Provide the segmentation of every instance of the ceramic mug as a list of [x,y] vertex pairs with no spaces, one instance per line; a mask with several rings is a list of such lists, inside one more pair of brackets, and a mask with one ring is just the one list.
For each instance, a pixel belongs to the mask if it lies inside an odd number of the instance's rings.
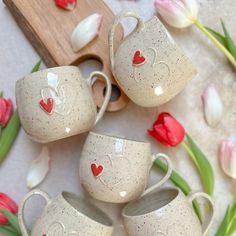
[[[44,143],[53,141],[82,133],[91,129],[102,117],[110,100],[111,92],[111,84],[109,78],[104,74],[100,72],[94,72],[86,79],[83,78],[78,67],[72,66],[51,68],[28,75],[16,82],[16,100],[21,123],[27,134],[34,140],[38,142]],[[102,107],[98,112],[94,101],[91,87],[95,77],[100,77],[104,79],[107,85],[106,93]]]
[[[205,236],[213,221],[214,215],[214,204],[210,196],[202,192],[193,193],[186,197],[178,188],[167,188],[162,190],[145,195],[141,198],[128,204],[122,211],[122,215],[125,228],[129,236],[193,236]],[[192,202],[199,197],[205,198],[211,204],[212,209],[208,220],[202,227],[199,220],[192,207]]]
[[[131,140],[90,132],[82,150],[79,167],[79,175],[82,186],[86,189],[91,196],[96,199],[107,202],[116,203],[125,203],[140,197],[144,192],[146,193],[158,188],[168,180],[172,172],[172,164],[168,157],[164,154],[151,155],[151,144],[149,143]],[[161,158],[165,159],[168,165],[168,171],[164,178],[159,182],[145,191],[146,185],[150,170],[155,160]]]
[[[48,194],[40,190],[34,190],[29,193],[25,197],[20,206],[18,215],[19,219],[20,228],[23,236],[72,236],[111,236],[113,231],[113,225],[111,219],[102,211],[98,208],[92,205],[88,202],[72,193],[64,192],[55,197],[56,198],[51,199]],[[31,233],[29,233],[25,225],[24,214],[24,210],[27,200],[36,195],[39,195],[45,199],[47,205],[45,207],[41,215],[36,222],[33,227]]]
[[[174,41],[158,18],[155,15],[152,19],[145,23],[141,17],[134,12],[123,12],[116,17],[109,33],[110,58],[112,71],[115,78],[119,85],[129,98],[135,103],[143,107],[153,107],[158,106],[167,102],[183,90],[189,80],[190,80],[196,75],[196,69],[190,61]],[[120,44],[115,53],[114,52],[114,38],[115,30],[120,21],[126,17],[131,17],[136,19],[138,23],[134,31],[125,38]]]

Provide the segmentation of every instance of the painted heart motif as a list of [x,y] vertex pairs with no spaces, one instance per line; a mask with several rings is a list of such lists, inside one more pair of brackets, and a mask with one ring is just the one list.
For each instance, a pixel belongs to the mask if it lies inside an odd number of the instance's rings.
[[133,59],[133,64],[136,65],[141,65],[145,63],[146,59],[145,57],[141,55],[141,51],[139,50],[135,52]]
[[76,97],[76,92],[74,88],[71,85],[67,84],[62,84],[55,88],[50,86],[42,88],[41,91],[41,96],[43,99],[44,100],[49,97],[53,99],[54,101],[54,107],[53,112],[54,112],[60,115],[65,116],[69,114],[73,108]]
[[52,98],[48,98],[46,101],[46,103],[44,99],[40,100],[39,105],[40,103],[40,106],[46,113],[51,114],[54,106],[54,100]]
[[103,172],[103,166],[101,165],[96,166],[98,165],[94,163],[92,164],[91,165],[91,169],[94,176],[97,177]]

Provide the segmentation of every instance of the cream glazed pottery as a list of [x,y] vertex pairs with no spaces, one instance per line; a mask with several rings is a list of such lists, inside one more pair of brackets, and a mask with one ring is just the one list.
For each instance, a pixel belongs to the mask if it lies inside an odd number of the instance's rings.
[[[42,191],[38,190],[34,190],[27,194],[19,208],[19,222],[22,233],[22,236],[90,236],[111,236],[113,231],[113,227],[111,219],[102,211],[85,200],[79,197],[72,193],[64,192],[55,197],[56,198],[51,199],[48,194]],[[33,227],[31,232],[29,233],[25,225],[24,216],[24,210],[25,204],[31,197],[37,195],[41,195],[46,201],[46,205],[41,215],[36,222]]]
[[[123,209],[122,214],[125,228],[129,236],[200,236],[205,236],[213,221],[214,215],[214,205],[211,199],[207,194],[199,192],[191,194],[187,197],[178,189],[174,188],[169,188],[156,192],[150,193],[135,201],[130,203]],[[198,197],[202,197],[209,201],[212,208],[209,217],[208,221],[204,223],[204,226],[201,226],[200,222],[195,213],[192,206],[192,202]]]
[[[135,141],[117,137],[104,135],[92,132],[90,132],[82,150],[79,167],[79,176],[82,185],[93,198],[106,202],[117,203],[124,203],[139,198],[144,192],[146,193],[158,188],[168,180],[172,172],[172,165],[168,157],[164,154],[151,155],[151,144],[149,143]],[[149,173],[154,161],[161,158],[162,158],[168,163],[168,171],[165,177],[159,182],[145,191],[146,186]]]
[[[38,142],[45,143],[53,141],[75,135],[88,131],[101,119],[105,111],[111,96],[111,84],[109,78],[104,74],[100,72],[93,72],[88,79],[83,78],[78,67],[72,66],[51,68],[28,75],[16,82],[16,100],[21,123],[27,134],[34,140]],[[107,87],[103,105],[98,113],[94,100],[91,87],[94,77],[100,77],[105,80]]]
[[[123,12],[116,17],[109,33],[110,59],[113,73],[119,85],[130,99],[135,103],[143,107],[154,107],[166,103],[184,89],[188,81],[192,79],[196,73],[196,69],[190,61],[182,51],[176,44],[158,18],[155,16],[146,23],[135,12]],[[138,23],[134,31],[123,40],[114,54],[114,38],[115,30],[120,21],[126,17],[131,17],[136,19]]]

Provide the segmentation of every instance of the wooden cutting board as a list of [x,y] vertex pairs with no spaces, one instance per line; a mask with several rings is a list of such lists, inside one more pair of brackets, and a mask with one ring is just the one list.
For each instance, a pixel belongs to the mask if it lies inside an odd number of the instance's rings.
[[[103,66],[103,72],[109,76],[114,86],[117,86],[110,69],[108,38],[108,30],[114,18],[113,14],[106,4],[101,0],[78,0],[78,3],[76,7],[73,11],[68,11],[58,8],[55,4],[54,0],[2,0],[4,2],[31,43],[40,55],[48,67],[62,66],[67,65],[77,65],[86,60],[91,59],[99,60]],[[103,21],[99,36],[83,49],[77,53],[73,52],[70,41],[72,32],[79,22],[88,16],[95,13],[103,14]],[[103,97],[105,85],[100,79],[93,87],[95,99],[98,106],[100,107],[103,101]],[[125,107],[129,100],[121,90],[121,94],[117,101],[110,102],[108,109],[110,111],[116,111]],[[123,30],[121,26],[117,29],[116,46],[123,37]]]

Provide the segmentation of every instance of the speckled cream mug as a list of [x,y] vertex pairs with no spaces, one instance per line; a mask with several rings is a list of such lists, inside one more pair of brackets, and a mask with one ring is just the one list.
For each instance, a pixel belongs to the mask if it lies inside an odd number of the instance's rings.
[[[192,79],[196,73],[196,69],[187,57],[174,41],[158,18],[155,16],[150,20],[146,22],[136,13],[128,11],[129,12],[123,12],[117,15],[111,28],[109,34],[110,58],[112,71],[115,78],[119,85],[129,98],[135,103],[143,107],[154,107],[166,103],[184,89],[188,81]],[[128,17],[134,18],[139,22],[133,32],[126,37],[120,44],[115,53],[114,50],[114,40],[116,27],[122,19]]]
[[[168,157],[164,154],[160,154],[152,155],[151,150],[151,144],[146,142],[142,142],[111,136],[90,132],[85,143],[81,154],[79,168],[79,175],[81,184],[93,198],[106,202],[117,203],[125,203],[140,197],[144,192],[146,193],[158,188],[168,180],[172,172],[172,164]],[[168,163],[168,171],[164,178],[154,185],[145,191],[150,170],[153,165],[154,161],[161,158],[162,158]]]
[[[83,199],[72,193],[63,192],[54,198],[51,199],[48,194],[40,190],[34,190],[26,195],[20,206],[18,215],[19,219],[20,228],[22,232],[22,236],[90,236],[111,236],[113,231],[113,224],[111,220],[103,211],[96,207],[92,205],[87,201]],[[36,222],[33,227],[30,233],[28,231],[25,225],[24,214],[24,210],[26,202],[32,197],[38,195],[39,195],[46,200],[46,205],[41,215]]]
[[[17,81],[16,86],[16,100],[21,123],[27,134],[34,140],[38,142],[45,143],[53,141],[75,135],[88,131],[102,118],[110,99],[111,93],[111,84],[109,78],[104,74],[100,72],[94,72],[86,79],[82,76],[78,67],[74,66],[66,66],[60,67],[52,68],[33,73],[26,76],[22,79]],[[98,112],[94,101],[91,87],[95,77],[100,77],[105,80],[107,87],[103,104]]]
[[[202,192],[193,193],[186,197],[178,188],[167,188],[159,191],[147,194],[141,198],[126,205],[122,212],[122,215],[125,228],[129,236],[193,236],[205,236],[212,223],[214,218],[214,204],[210,196]],[[207,221],[201,226],[200,222],[192,206],[192,202],[199,197],[206,199],[210,203],[211,207]]]

